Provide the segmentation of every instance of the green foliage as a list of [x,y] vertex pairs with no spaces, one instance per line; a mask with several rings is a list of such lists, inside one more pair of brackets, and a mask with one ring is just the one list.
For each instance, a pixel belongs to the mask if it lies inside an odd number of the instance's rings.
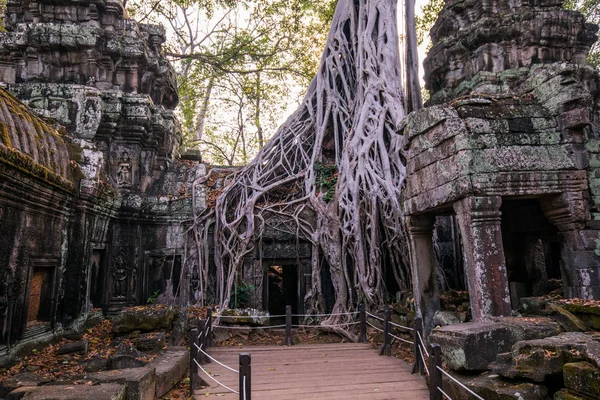
[[253,295],[255,287],[254,285],[243,282],[235,287],[231,295],[229,306],[230,309],[241,308],[246,308],[252,305],[250,301]]
[[247,163],[277,128],[288,107],[299,99],[298,87],[304,88],[315,74],[337,0],[170,0],[154,1],[131,0],[127,9],[135,19],[166,24],[169,37],[165,52],[175,63],[178,74],[180,101],[179,111],[183,126],[186,146],[202,148],[204,160],[217,164],[237,165]]
[[445,0],[430,0],[421,8],[422,14],[415,18],[417,35],[417,42],[419,46],[424,42],[437,19],[438,14],[443,8],[445,4]]
[[329,164],[315,163],[316,180],[317,179],[316,183],[320,188],[327,190],[323,196],[323,200],[327,202],[332,201],[335,190],[338,178],[338,170],[336,164]]
[[156,290],[149,296],[147,300],[147,304],[153,304],[155,303],[157,299],[160,294],[160,290]]
[[7,0],[0,0],[0,32],[4,32],[5,31],[4,24],[5,13],[6,11],[6,6]]

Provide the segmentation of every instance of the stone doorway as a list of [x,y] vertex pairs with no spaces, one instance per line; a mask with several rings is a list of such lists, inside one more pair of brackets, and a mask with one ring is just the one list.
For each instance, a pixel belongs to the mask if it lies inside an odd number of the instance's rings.
[[86,306],[86,310],[90,310],[94,308],[105,308],[106,302],[106,271],[105,260],[106,250],[93,250],[92,252],[90,270],[88,276],[89,281],[87,286],[89,292],[87,298],[88,303]]
[[286,311],[286,306],[291,305],[293,314],[299,314],[301,295],[300,297],[299,272],[296,263],[278,263],[266,263],[265,274],[265,280],[268,285],[264,285],[266,292],[263,296],[264,307],[272,315],[284,315]]
[[26,329],[52,322],[54,303],[54,287],[56,264],[51,262],[34,262],[31,267],[27,292]]

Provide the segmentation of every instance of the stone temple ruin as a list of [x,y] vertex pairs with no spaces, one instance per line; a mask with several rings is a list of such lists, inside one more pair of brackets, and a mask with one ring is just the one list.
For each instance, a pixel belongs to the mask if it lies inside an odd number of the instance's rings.
[[585,62],[589,49],[596,39],[597,26],[586,23],[580,13],[562,9],[561,0],[525,2],[479,1],[448,1],[432,31],[433,46],[424,62],[426,85],[432,94],[429,107],[408,116],[404,130],[408,143],[408,174],[405,206],[411,241],[415,294],[429,329],[433,327],[433,315],[439,308],[439,291],[435,274],[432,235],[436,216],[456,215],[462,239],[465,269],[473,319],[481,321],[493,316],[509,316],[518,298],[542,294],[549,276],[562,278],[566,298],[600,299],[599,161],[598,112],[598,73]]
[[194,207],[204,208],[203,192],[192,195],[194,179],[207,173],[197,158],[187,159],[179,155],[181,132],[173,111],[178,102],[174,72],[160,51],[166,36],[163,27],[139,24],[124,17],[122,0],[61,1],[32,1],[8,0],[5,25],[7,32],[0,35],[0,79],[3,89],[0,96],[0,223],[2,234],[0,238],[0,320],[2,345],[6,347],[49,332],[60,332],[60,327],[84,321],[96,307],[109,314],[127,305],[145,304],[148,297],[157,290],[164,294],[168,278],[177,289],[181,270],[180,248],[184,221],[190,219]]
[[[59,335],[63,327],[81,324],[88,319],[117,312],[125,306],[143,304],[155,293],[185,305],[194,301],[199,290],[193,268],[186,268],[182,250],[190,221],[210,205],[206,195],[211,177],[198,155],[181,154],[181,131],[173,112],[178,102],[174,71],[160,51],[166,35],[160,26],[139,24],[125,17],[122,0],[7,0],[6,33],[0,33],[0,273],[0,357],[10,357],[29,341]],[[401,128],[407,142],[407,178],[404,202],[410,245],[416,310],[424,316],[427,331],[434,327],[433,317],[440,308],[440,290],[434,236],[440,222],[453,216],[461,233],[453,248],[461,247],[473,321],[487,321],[495,317],[510,316],[521,298],[545,294],[550,278],[562,278],[565,298],[600,299],[600,145],[597,104],[600,92],[598,73],[585,62],[598,28],[585,22],[581,13],[562,9],[562,0],[502,1],[448,0],[432,32],[433,46],[425,62],[426,84],[432,95],[427,107],[408,116]],[[244,280],[254,286],[249,305],[280,314],[283,302],[294,305],[294,312],[303,313],[303,298],[310,288],[311,246],[275,232],[265,232],[261,257],[247,257]],[[270,273],[278,273],[284,292],[270,293]],[[473,366],[476,372],[495,359],[496,353]],[[331,285],[324,270],[323,285]],[[445,341],[444,333],[437,333],[440,344]]]

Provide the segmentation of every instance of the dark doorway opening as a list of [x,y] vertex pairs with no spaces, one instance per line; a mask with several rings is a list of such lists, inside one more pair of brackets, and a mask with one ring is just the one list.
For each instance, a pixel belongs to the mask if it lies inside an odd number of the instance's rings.
[[105,292],[106,294],[105,283],[106,276],[105,259],[105,250],[92,250],[91,267],[89,277],[89,283],[88,287],[90,291],[91,308],[105,308],[106,303]]
[[548,221],[537,199],[503,199],[502,211],[502,236],[512,303],[513,308],[518,308],[520,297],[540,296],[548,293],[556,287],[554,280],[560,277],[560,249],[557,228]]
[[[293,314],[298,314],[299,295],[298,274],[298,269],[296,265],[291,264],[285,265],[272,265],[268,266],[267,274],[268,282],[268,310],[271,315],[285,315],[287,305],[291,305]],[[271,323],[278,324],[277,321],[272,319]]]
[[326,260],[325,260],[323,256],[323,265],[321,269],[321,288],[325,304],[325,313],[331,313],[335,304],[335,291],[332,280],[331,274],[330,267]]

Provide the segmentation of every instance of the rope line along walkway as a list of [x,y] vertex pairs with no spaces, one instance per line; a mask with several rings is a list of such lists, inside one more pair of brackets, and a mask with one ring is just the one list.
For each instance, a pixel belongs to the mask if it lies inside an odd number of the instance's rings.
[[[408,400],[422,400],[429,399],[429,391],[423,377],[411,374],[411,365],[394,358],[380,357],[370,344],[351,343],[347,344],[299,345],[291,347],[274,346],[229,348],[212,348],[210,352],[212,356],[227,365],[237,365],[239,352],[252,354],[252,400],[297,400],[301,399],[362,400],[381,400],[385,399]],[[213,384],[206,388],[195,391],[195,399],[217,398],[224,399],[240,399],[238,395],[217,384]],[[228,387],[238,387],[239,375],[215,364],[203,366],[224,385]]]
[[[250,400],[254,394],[255,400],[294,399],[371,399],[428,400],[453,400],[444,390],[443,375],[461,390],[480,400],[484,399],[442,368],[441,347],[434,343],[428,345],[424,339],[422,317],[414,319],[414,328],[393,322],[390,306],[383,310],[383,318],[366,311],[365,305],[361,304],[358,312],[334,314],[338,316],[351,317],[350,321],[329,325],[293,325],[291,307],[286,305],[285,347],[279,346],[216,349],[212,356],[207,353],[212,346],[212,333],[214,328],[222,328],[213,324],[212,308],[207,310],[207,320],[198,320],[198,327],[190,330],[190,389],[195,398],[218,397],[243,400]],[[292,327],[327,328],[360,325],[358,339],[361,343],[293,346]],[[415,362],[411,369],[408,364],[391,357],[391,339],[413,346]],[[384,342],[379,353],[388,357],[375,356],[371,347],[367,342],[367,326],[384,334]],[[413,335],[413,342],[392,333],[394,328]],[[250,350],[259,357],[256,364],[252,362],[251,354],[243,350]],[[239,371],[233,368],[235,357],[239,362]],[[429,376],[429,388],[425,383],[422,375]],[[202,366],[210,361],[214,363],[210,369]],[[201,373],[216,385],[212,385],[201,377]],[[302,315],[309,318],[318,316]],[[257,385],[253,389],[252,380]]]

